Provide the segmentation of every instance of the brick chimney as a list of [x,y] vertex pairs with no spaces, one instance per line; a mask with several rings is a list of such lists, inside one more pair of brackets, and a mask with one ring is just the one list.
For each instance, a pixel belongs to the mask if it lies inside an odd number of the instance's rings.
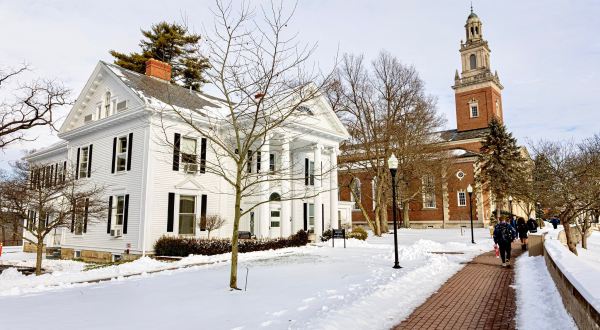
[[145,74],[148,76],[167,81],[171,81],[171,66],[167,63],[151,58],[146,63],[146,69]]

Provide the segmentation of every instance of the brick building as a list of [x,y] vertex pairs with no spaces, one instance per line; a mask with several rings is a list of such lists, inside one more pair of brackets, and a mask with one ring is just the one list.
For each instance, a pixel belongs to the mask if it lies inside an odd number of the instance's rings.
[[[487,41],[483,39],[482,22],[472,10],[465,24],[466,42],[461,42],[460,53],[462,70],[455,73],[454,89],[457,127],[450,130],[438,132],[443,147],[451,151],[452,161],[444,171],[433,175],[429,184],[434,187],[434,191],[412,201],[409,207],[409,216],[411,227],[415,228],[432,227],[437,228],[457,227],[469,223],[469,197],[466,190],[470,183],[475,189],[472,199],[474,226],[481,227],[487,224],[495,206],[488,191],[483,191],[475,180],[477,154],[488,131],[489,122],[494,118],[503,121],[503,114],[501,94],[503,87],[500,82],[497,72],[492,71],[490,65],[490,49]],[[366,173],[352,173],[358,179],[353,183],[360,192],[361,203],[368,208],[373,204],[372,197],[374,193],[373,178]],[[353,200],[349,185],[342,185],[352,179],[349,174],[340,172],[340,200],[349,201]],[[354,224],[366,224],[365,218],[360,210],[355,207],[352,216]],[[391,224],[392,213],[390,209],[388,216]]]

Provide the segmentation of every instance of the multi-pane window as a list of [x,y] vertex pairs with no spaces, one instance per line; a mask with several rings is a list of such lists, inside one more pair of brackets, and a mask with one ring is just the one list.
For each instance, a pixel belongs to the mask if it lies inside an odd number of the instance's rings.
[[127,168],[127,159],[128,141],[128,137],[126,136],[122,136],[117,139],[117,146],[115,158],[116,166],[116,170],[117,172],[121,171],[125,171]]
[[315,172],[314,165],[314,161],[309,161],[309,185],[314,186],[315,178]]
[[465,191],[459,191],[458,194],[458,206],[466,206],[467,202],[466,195]]
[[308,226],[310,231],[314,230],[315,220],[315,209],[314,204],[308,204]]
[[353,206],[356,210],[360,209],[361,193],[361,183],[359,179],[357,178],[353,178],[350,185],[351,193],[351,201],[354,202]]
[[180,195],[179,212],[179,234],[186,235],[195,235],[195,221],[196,197],[192,196]]
[[271,226],[272,228],[276,228],[280,227],[280,210],[271,210]]
[[125,196],[121,195],[122,196],[116,196],[115,218],[114,225],[114,229],[121,229],[123,225],[124,221],[124,216],[125,210],[124,212],[125,206],[124,208],[125,202]]
[[471,104],[470,107],[470,113],[472,118],[478,117],[479,115],[478,109],[478,105],[476,104]]
[[181,140],[181,161],[184,165],[189,164],[196,164],[196,151],[197,143],[196,139],[183,137]]
[[423,207],[426,208],[436,208],[435,187],[435,181],[433,175],[425,175],[422,180]]
[[276,169],[275,160],[275,154],[271,153],[269,156],[269,171],[270,173],[274,173]]
[[106,117],[110,116],[111,94],[110,92],[106,92],[105,97],[104,108],[105,106],[104,117]]
[[81,148],[79,158],[80,156],[79,165],[79,178],[83,178],[88,177],[88,172],[89,152],[89,147],[86,146]]

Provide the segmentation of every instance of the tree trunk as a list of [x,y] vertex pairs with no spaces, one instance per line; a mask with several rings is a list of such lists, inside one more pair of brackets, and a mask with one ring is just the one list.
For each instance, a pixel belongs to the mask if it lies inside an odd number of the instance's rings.
[[210,239],[210,234],[211,230],[207,230],[207,239]]
[[582,240],[582,247],[583,249],[587,249],[587,241],[586,232],[584,229],[584,232],[583,232],[581,240]]
[[35,272],[36,276],[37,276],[41,275],[41,267],[42,263],[43,249],[44,243],[43,239],[38,239],[36,247],[37,247],[36,252],[36,267]]
[[561,217],[562,222],[567,242],[567,245],[569,249],[573,254],[578,255],[576,246],[575,242],[573,242],[571,235],[571,231],[570,222],[568,218],[566,217]]
[[380,209],[380,218],[382,230],[382,232],[389,232],[389,224],[388,219],[387,204],[385,203],[384,204]]
[[402,221],[403,219],[402,226],[404,228],[410,228],[409,208],[409,203],[407,202],[403,202],[402,205]]
[[[230,288],[233,289],[240,290],[237,286],[237,276],[238,254],[238,236],[239,224],[241,216],[241,210],[240,212],[241,202],[241,190],[238,183],[235,194],[235,203],[234,220],[232,238],[231,266],[230,275]],[[238,178],[240,177],[238,174]]]

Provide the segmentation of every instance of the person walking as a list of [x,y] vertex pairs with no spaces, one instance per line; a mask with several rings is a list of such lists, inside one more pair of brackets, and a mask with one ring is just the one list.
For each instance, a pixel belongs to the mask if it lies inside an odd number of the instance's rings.
[[525,220],[523,217],[519,217],[517,221],[517,230],[519,238],[521,242],[521,247],[522,251],[526,251],[527,249],[527,242],[529,229]]
[[502,217],[499,223],[495,226],[494,235],[494,242],[499,248],[502,263],[502,267],[510,266],[511,250],[511,242],[515,239],[516,235],[514,228],[508,223],[506,218]]
[[534,218],[529,218],[529,220],[527,222],[527,226],[530,233],[537,233],[538,224],[537,223]]
[[557,217],[553,217],[550,222],[551,222],[551,225],[552,223],[554,229],[557,229],[557,227],[559,223],[559,219]]

